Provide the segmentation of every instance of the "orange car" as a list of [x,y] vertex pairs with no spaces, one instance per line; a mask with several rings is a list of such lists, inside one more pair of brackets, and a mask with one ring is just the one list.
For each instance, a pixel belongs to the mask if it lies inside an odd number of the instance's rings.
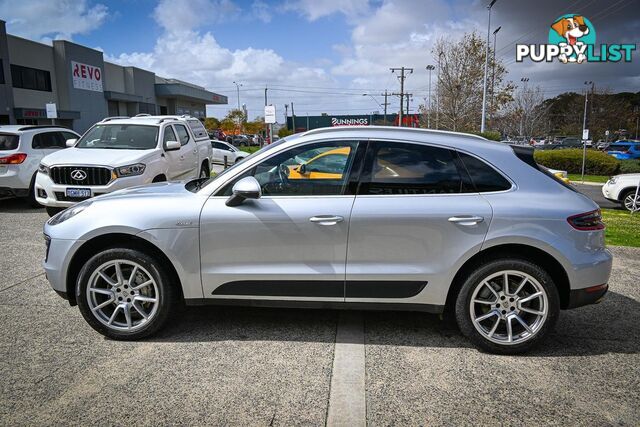
[[342,179],[342,172],[347,161],[349,155],[351,151],[351,147],[342,147],[326,151],[317,155],[301,165],[290,165],[288,178],[292,180],[299,179]]

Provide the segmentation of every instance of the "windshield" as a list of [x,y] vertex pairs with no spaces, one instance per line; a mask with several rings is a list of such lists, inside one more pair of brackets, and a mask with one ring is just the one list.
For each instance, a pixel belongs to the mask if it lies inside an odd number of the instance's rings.
[[83,136],[75,147],[77,148],[98,149],[117,149],[146,150],[155,148],[157,145],[158,127],[154,126],[118,124],[101,124],[93,127]]
[[14,150],[18,148],[19,136],[14,134],[10,134],[0,133],[0,151],[9,150]]
[[[197,185],[194,190],[198,191],[202,189],[211,183],[215,181],[240,167],[244,166],[246,164],[244,161],[240,163],[236,163],[229,168],[224,170],[215,176],[216,177],[209,178]],[[265,146],[251,155],[253,157],[259,155],[277,147],[287,141],[290,141],[300,136],[295,134],[281,139],[273,143]]]

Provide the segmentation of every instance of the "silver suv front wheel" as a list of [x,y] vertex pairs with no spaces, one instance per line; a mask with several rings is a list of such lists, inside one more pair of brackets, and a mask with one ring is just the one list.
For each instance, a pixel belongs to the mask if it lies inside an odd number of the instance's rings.
[[528,261],[519,259],[495,259],[480,267],[471,273],[463,285],[456,304],[456,318],[462,332],[475,344],[484,350],[495,353],[506,354],[520,353],[528,350],[539,342],[553,326],[557,318],[559,309],[559,299],[556,287],[548,273],[536,265]]
[[84,266],[80,273],[76,290],[76,298],[81,312],[86,321],[97,331],[110,338],[126,340],[138,339],[151,335],[163,326],[177,301],[175,289],[170,283],[168,275],[161,263],[153,257],[138,250],[122,248],[111,248],[94,255]]

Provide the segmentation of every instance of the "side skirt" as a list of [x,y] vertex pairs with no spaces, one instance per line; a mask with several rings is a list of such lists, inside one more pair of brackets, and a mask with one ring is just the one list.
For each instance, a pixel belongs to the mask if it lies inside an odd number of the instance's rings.
[[341,302],[305,301],[262,300],[240,299],[232,299],[201,298],[197,299],[185,299],[186,306],[201,306],[210,305],[233,306],[258,307],[285,308],[326,309],[362,310],[387,311],[410,311],[440,314],[444,312],[444,305],[421,304],[405,303],[385,303]]

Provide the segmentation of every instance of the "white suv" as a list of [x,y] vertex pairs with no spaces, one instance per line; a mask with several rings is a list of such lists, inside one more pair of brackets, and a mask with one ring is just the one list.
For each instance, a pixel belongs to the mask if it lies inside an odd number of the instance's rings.
[[622,174],[610,178],[602,188],[602,192],[605,198],[614,202],[619,203],[628,210],[631,211],[637,210],[640,206],[640,196],[634,201],[637,189],[640,184],[640,174]]
[[47,155],[62,149],[66,148],[65,142],[67,139],[78,138],[78,134],[65,128],[53,126],[2,125],[0,129],[0,197],[27,197],[31,205],[35,207],[41,207],[34,199],[34,184],[39,163]]
[[212,148],[206,129],[198,119],[185,116],[137,116],[132,118],[107,118],[93,126],[78,140],[66,141],[71,148],[45,157],[40,164],[35,184],[35,197],[38,202],[47,207],[47,212],[51,215],[82,200],[121,189],[153,182],[209,177]]
[[212,159],[212,163],[229,164],[233,164],[237,163],[241,161],[245,158],[251,154],[247,152],[242,151],[230,144],[225,142],[216,140],[212,140],[211,143],[213,150]]

